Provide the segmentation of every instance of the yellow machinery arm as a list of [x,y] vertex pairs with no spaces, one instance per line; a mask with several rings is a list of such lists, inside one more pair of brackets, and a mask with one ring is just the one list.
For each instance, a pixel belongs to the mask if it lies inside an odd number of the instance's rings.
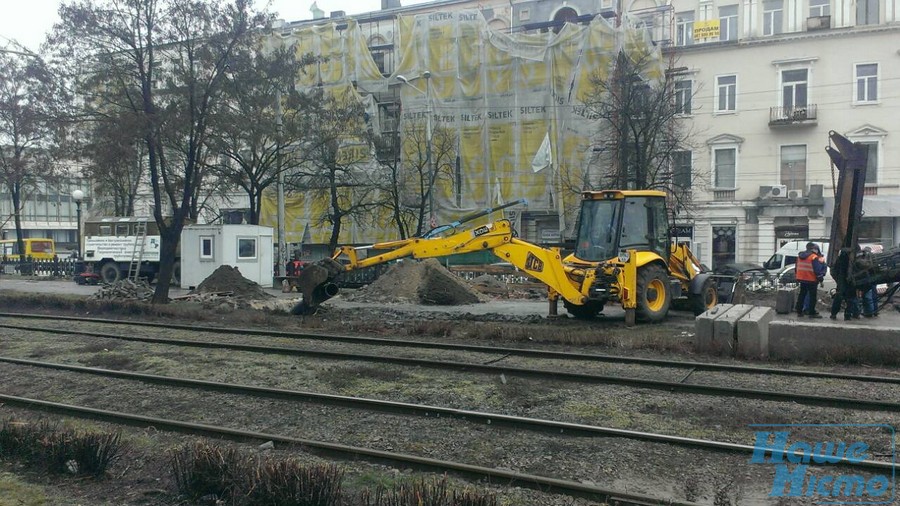
[[[548,249],[514,238],[510,222],[506,219],[491,223],[445,237],[417,238],[379,243],[361,248],[343,246],[337,249],[330,262],[325,265],[313,265],[304,270],[299,286],[304,296],[303,302],[294,310],[294,314],[308,314],[315,311],[318,305],[337,293],[337,288],[327,285],[340,272],[360,269],[408,257],[419,259],[439,257],[455,254],[488,250],[498,257],[544,283],[552,290],[573,304],[583,304],[588,290],[594,280],[595,270],[564,266],[559,248]],[[362,259],[358,255],[359,250],[384,251]],[[347,259],[346,263],[337,262],[339,258]]]

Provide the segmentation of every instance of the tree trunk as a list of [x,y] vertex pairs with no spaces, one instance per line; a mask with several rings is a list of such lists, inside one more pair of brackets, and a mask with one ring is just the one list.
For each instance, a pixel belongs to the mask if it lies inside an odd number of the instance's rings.
[[164,304],[169,302],[168,296],[175,264],[177,248],[183,226],[183,220],[174,220],[172,224],[161,234],[160,262],[156,288],[151,301],[154,304]]
[[17,246],[19,253],[19,261],[21,262],[25,260],[25,252],[22,229],[21,216],[21,186],[17,183],[13,185],[11,194],[14,214],[14,221],[16,233]]
[[255,225],[259,225],[261,210],[262,190],[248,192],[250,213],[249,220],[249,224]]

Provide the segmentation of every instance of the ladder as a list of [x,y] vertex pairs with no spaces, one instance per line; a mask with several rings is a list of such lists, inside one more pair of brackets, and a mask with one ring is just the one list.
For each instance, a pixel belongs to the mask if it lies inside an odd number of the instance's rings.
[[133,248],[131,261],[129,265],[129,269],[127,279],[137,282],[140,272],[140,268],[145,248],[147,231],[147,221],[140,221],[135,224],[134,235],[135,233],[135,243]]

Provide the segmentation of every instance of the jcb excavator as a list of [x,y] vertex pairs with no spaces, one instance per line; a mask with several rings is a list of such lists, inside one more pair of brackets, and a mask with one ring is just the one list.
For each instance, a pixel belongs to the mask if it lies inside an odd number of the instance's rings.
[[[594,317],[608,303],[618,303],[625,309],[626,324],[633,325],[636,320],[658,322],[664,320],[674,300],[684,301],[697,315],[717,304],[716,283],[711,273],[706,272],[686,245],[671,243],[666,217],[666,194],[661,191],[630,191],[611,190],[583,192],[575,251],[563,259],[559,248],[545,248],[516,238],[509,220],[500,220],[460,232],[456,226],[443,226],[421,237],[381,243],[359,248],[344,246],[337,249],[332,257],[307,267],[301,274],[298,284],[303,294],[303,301],[292,310],[294,314],[313,314],[320,304],[339,292],[334,280],[341,273],[408,257],[420,259],[486,250],[548,286],[551,316],[555,314],[558,301],[561,297],[568,312],[578,318]],[[371,250],[365,259],[359,255],[360,250]]]

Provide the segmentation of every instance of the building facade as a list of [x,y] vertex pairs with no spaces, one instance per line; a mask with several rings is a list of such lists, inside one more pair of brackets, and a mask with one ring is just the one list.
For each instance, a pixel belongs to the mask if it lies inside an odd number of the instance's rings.
[[900,78],[900,3],[895,0],[776,0],[733,2],[673,1],[674,25],[673,49],[684,87],[690,91],[692,102],[688,119],[696,140],[691,153],[697,214],[680,228],[695,244],[705,262],[716,264],[737,261],[763,262],[785,241],[790,239],[828,237],[834,201],[834,170],[825,151],[832,130],[870,147],[860,241],[896,245],[900,236],[900,122],[896,118],[900,97],[894,90]]

